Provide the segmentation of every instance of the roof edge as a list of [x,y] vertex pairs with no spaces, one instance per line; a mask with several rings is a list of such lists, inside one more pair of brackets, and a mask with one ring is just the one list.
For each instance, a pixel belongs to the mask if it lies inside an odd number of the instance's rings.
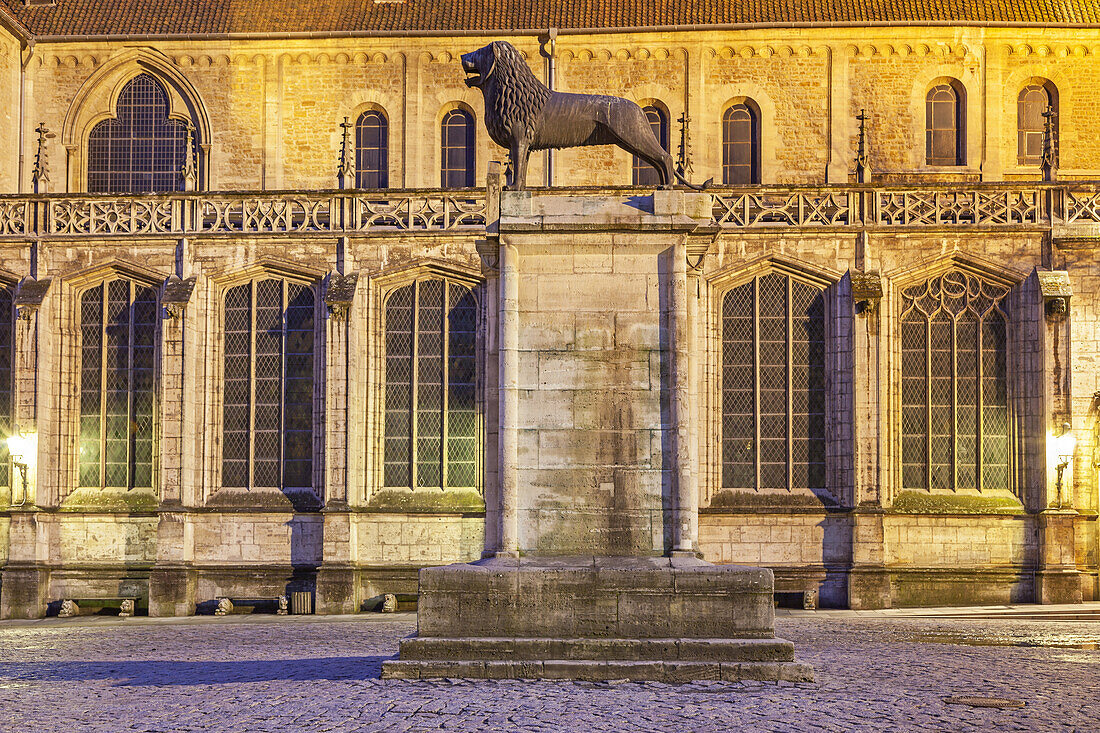
[[[247,32],[216,33],[65,35],[35,35],[12,18],[13,22],[26,33],[22,40],[32,39],[37,43],[55,43],[85,41],[219,40],[263,40],[392,37],[478,37],[532,35],[544,34],[548,28],[511,29],[399,30],[325,31]],[[661,33],[736,30],[767,30],[789,28],[916,28],[935,27],[960,28],[1100,29],[1100,23],[1049,23],[994,21],[907,21],[827,22],[766,22],[758,23],[562,28],[556,29],[559,36],[641,33]],[[7,15],[0,5],[0,20]]]
[[3,5],[0,5],[0,24],[12,32],[14,36],[24,43],[34,37],[30,30],[13,16],[9,12]]

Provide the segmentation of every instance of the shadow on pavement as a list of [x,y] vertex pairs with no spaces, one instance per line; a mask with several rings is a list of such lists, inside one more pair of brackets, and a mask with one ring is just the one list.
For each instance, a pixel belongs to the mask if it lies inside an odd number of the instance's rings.
[[393,656],[367,656],[238,661],[183,661],[161,660],[91,662],[85,661],[33,662],[0,663],[0,681],[71,681],[116,680],[117,686],[172,685],[201,685],[274,681],[353,680],[378,679],[381,672],[381,662]]

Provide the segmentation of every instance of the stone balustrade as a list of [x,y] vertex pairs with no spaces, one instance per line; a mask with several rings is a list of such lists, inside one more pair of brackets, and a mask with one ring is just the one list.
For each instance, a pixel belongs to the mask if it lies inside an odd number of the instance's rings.
[[[322,191],[213,192],[134,195],[0,195],[0,240],[235,235],[353,235],[357,233],[433,233],[484,229],[490,216],[486,193],[480,190],[409,189],[372,192]],[[924,227],[1067,227],[1100,225],[1100,182],[1049,183],[998,183],[870,186],[760,186],[712,189],[713,224],[723,229],[830,228],[878,229]],[[601,188],[598,193],[635,196],[637,188]],[[560,188],[539,195],[590,193],[598,190]]]

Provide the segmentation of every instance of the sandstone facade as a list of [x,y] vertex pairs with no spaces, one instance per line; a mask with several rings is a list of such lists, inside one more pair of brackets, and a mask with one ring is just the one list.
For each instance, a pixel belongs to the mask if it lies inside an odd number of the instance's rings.
[[[522,547],[543,554],[592,542],[607,552],[663,554],[672,544],[663,498],[674,483],[668,410],[667,309],[660,286],[667,248],[686,246],[690,300],[690,455],[699,509],[697,548],[708,561],[772,567],[778,591],[818,591],[822,604],[855,606],[1098,599],[1097,360],[1100,356],[1096,299],[1100,106],[1090,100],[1100,69],[1100,29],[995,27],[782,28],[559,35],[553,60],[557,90],[615,93],[667,111],[674,154],[686,114],[692,179],[722,178],[722,112],[748,98],[760,111],[760,186],[717,190],[697,229],[682,238],[605,229],[554,236],[519,253],[518,414],[539,417],[516,428],[521,481],[546,485],[537,505],[519,507],[523,521],[539,527],[588,511],[605,523],[589,537],[536,532],[563,545]],[[476,120],[476,181],[492,180],[490,162],[504,157],[484,132],[481,94],[465,86],[458,57],[494,36],[42,40],[32,45],[0,24],[0,279],[18,296],[49,280],[44,297],[18,305],[13,327],[12,425],[39,437],[25,497],[18,475],[0,493],[0,613],[36,617],[66,599],[137,592],[153,614],[186,614],[220,596],[258,597],[313,589],[319,612],[354,611],[379,594],[413,592],[419,567],[476,559],[495,546],[498,453],[499,192],[440,190],[440,121],[450,109],[467,109]],[[913,491],[904,480],[902,319],[908,290],[952,272],[1009,291],[1007,402],[1011,423],[1008,481],[981,489]],[[819,486],[790,481],[783,489],[730,487],[723,475],[724,304],[729,293],[771,275],[821,293],[826,410],[814,435],[824,450]],[[477,294],[477,480],[474,488],[394,489],[385,480],[386,302],[399,288],[436,278],[467,287]],[[230,289],[267,278],[305,285],[316,294],[311,497],[223,485],[226,298]],[[80,486],[81,297],[117,278],[156,288],[166,312],[157,324],[154,487],[123,491]],[[100,197],[86,196],[89,131],[111,115],[122,87],[141,72],[154,76],[169,93],[172,114],[193,121],[198,141],[199,194]],[[389,120],[389,192],[336,192],[341,121],[380,109]],[[614,189],[630,183],[631,159],[614,148],[555,152],[551,181],[577,200],[646,198],[651,191]],[[1058,183],[1043,184],[1038,167],[1018,163],[1016,96],[1037,79],[1057,88]],[[965,162],[951,167],[924,164],[927,90],[945,78],[965,88]],[[869,186],[854,185],[858,112],[868,112]],[[586,388],[586,373],[612,370],[621,388],[613,398]],[[513,39],[541,79],[549,70],[534,36]],[[33,182],[39,123],[56,135],[44,142],[50,180]],[[1067,467],[1054,445],[1066,422],[1077,441]],[[194,281],[188,298],[169,304],[165,282]],[[533,156],[529,184],[547,181],[546,156]],[[358,276],[346,301],[329,297],[350,274]],[[1062,295],[1043,283],[1050,272],[1067,274]],[[626,503],[648,507],[634,516],[615,514]],[[882,290],[867,296],[868,275]]]

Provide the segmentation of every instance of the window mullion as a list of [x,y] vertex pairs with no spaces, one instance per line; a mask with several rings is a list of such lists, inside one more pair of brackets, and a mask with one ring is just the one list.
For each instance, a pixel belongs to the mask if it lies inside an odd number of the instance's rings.
[[108,303],[107,299],[108,287],[106,281],[100,284],[100,327],[101,331],[100,342],[100,403],[99,407],[100,429],[100,488],[106,487],[105,465],[107,454],[107,442],[106,421],[107,399],[107,335]]
[[975,401],[977,413],[975,417],[976,433],[975,437],[976,443],[975,450],[976,462],[975,473],[976,471],[975,483],[977,491],[981,493],[984,488],[984,473],[983,469],[984,461],[983,439],[984,435],[984,346],[983,332],[984,318],[978,318],[976,330],[976,397]]
[[128,489],[133,488],[134,446],[134,412],[133,408],[134,392],[134,358],[135,336],[135,284],[131,281],[129,285],[129,301],[127,305],[128,318],[127,371],[127,385],[126,414],[127,431],[125,440],[126,450],[126,457],[125,478]]
[[753,396],[754,412],[754,444],[755,478],[756,487],[758,491],[762,489],[761,470],[761,442],[760,397],[761,384],[760,375],[760,312],[759,303],[760,293],[760,278],[753,278],[753,320],[752,324],[753,332],[754,384]]
[[442,307],[440,317],[441,353],[442,364],[441,369],[440,402],[441,408],[440,423],[441,427],[440,442],[440,487],[442,491],[448,484],[447,478],[449,465],[448,460],[448,452],[449,376],[449,342],[447,328],[447,315],[449,307],[449,289],[447,281],[443,282]]
[[248,444],[248,490],[254,487],[254,451],[255,436],[256,386],[257,372],[256,368],[257,356],[256,342],[258,290],[257,285],[258,281],[254,281],[249,284],[250,304],[250,353],[249,366],[250,372],[249,387],[250,391]]
[[279,391],[280,401],[278,415],[279,434],[278,443],[278,474],[280,487],[285,487],[285,458],[286,438],[285,429],[286,393],[288,382],[287,359],[287,345],[289,298],[289,287],[288,280],[282,280],[281,325],[280,346],[281,382]]
[[410,467],[410,489],[414,489],[418,486],[417,464],[418,420],[419,348],[419,281],[413,283],[411,349],[410,382],[410,445],[409,453]]
[[933,315],[926,316],[924,327],[925,343],[924,353],[925,357],[925,399],[924,404],[926,413],[925,434],[925,452],[926,456],[925,465],[925,478],[926,490],[931,491],[932,475],[932,442],[931,435],[933,423],[932,418],[931,398],[932,380],[931,355],[931,336]]
[[786,425],[786,486],[789,492],[793,490],[792,474],[793,470],[793,390],[792,385],[793,363],[793,285],[791,277],[787,277],[785,285],[786,289],[786,301],[785,305],[786,315],[785,323],[786,329],[785,339],[786,365],[785,384],[786,388],[786,410],[787,414]]
[[959,331],[958,316],[951,319],[952,334],[951,343],[951,419],[950,423],[951,435],[950,445],[951,451],[949,464],[951,479],[951,488],[953,492],[958,492],[958,475],[959,465],[958,460],[959,450],[958,409],[958,382],[959,378],[958,369],[958,349]]

